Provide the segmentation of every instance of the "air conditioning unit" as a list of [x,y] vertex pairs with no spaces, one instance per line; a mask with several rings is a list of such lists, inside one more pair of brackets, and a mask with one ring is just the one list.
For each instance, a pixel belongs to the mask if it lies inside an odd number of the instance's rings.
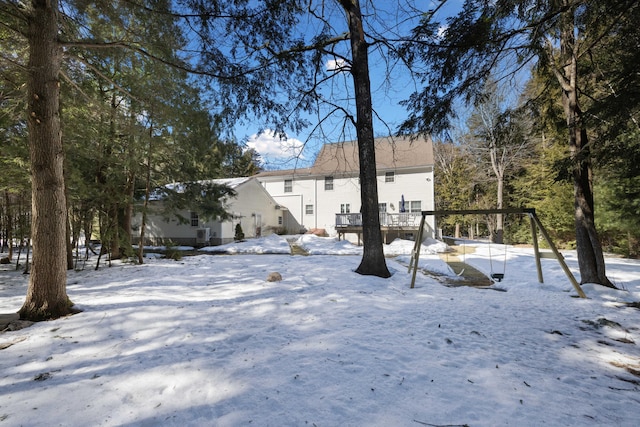
[[199,244],[208,244],[210,239],[210,228],[201,228],[196,230],[196,243]]

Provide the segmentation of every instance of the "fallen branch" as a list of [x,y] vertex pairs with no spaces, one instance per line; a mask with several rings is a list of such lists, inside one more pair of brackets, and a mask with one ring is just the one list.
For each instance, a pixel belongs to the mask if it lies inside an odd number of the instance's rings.
[[442,425],[428,423],[420,421],[414,419],[413,421],[422,425],[433,427],[471,427],[467,424],[453,425],[452,424]]

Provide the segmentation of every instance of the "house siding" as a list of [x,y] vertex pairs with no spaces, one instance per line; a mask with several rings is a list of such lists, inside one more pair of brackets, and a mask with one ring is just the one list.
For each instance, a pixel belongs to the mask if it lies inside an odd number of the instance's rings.
[[[324,176],[320,177],[298,177],[293,182],[293,193],[278,194],[276,189],[283,188],[283,181],[272,178],[268,181],[263,181],[266,190],[271,193],[275,200],[287,207],[298,223],[305,229],[318,228],[324,228],[331,234],[335,233],[335,215],[341,212],[341,205],[350,204],[350,212],[355,213],[359,212],[361,208],[361,201],[360,188],[357,177],[340,178],[334,177],[334,190],[324,190]],[[410,201],[419,201],[421,205],[420,210],[434,210],[433,187],[433,169],[429,168],[423,172],[412,171],[408,172],[396,172],[394,182],[385,182],[385,171],[378,172],[378,195],[379,203],[386,203],[388,213],[400,213],[400,201],[404,196],[407,213]],[[427,219],[427,234],[433,237],[434,222],[432,217]],[[314,205],[314,213],[310,215],[305,214],[304,206],[308,204]],[[349,236],[349,240],[355,240],[356,236]]]
[[[324,228],[331,234],[337,234],[335,227],[336,214],[341,212],[341,205],[349,204],[351,213],[359,213],[361,206],[361,197],[357,166],[355,159],[356,152],[354,143],[325,144],[312,168],[284,171],[272,171],[257,175],[258,179],[275,200],[287,207],[290,213],[303,229]],[[382,139],[377,141],[376,152],[383,151],[377,166],[378,195],[379,203],[386,204],[387,213],[400,213],[400,201],[404,197],[407,213],[411,202],[420,202],[420,210],[431,210],[435,209],[434,198],[434,178],[432,146],[429,139],[424,145],[407,140],[389,141]],[[427,217],[426,236],[434,237],[435,222],[434,217]],[[333,177],[333,190],[325,190],[325,179],[328,175]],[[285,192],[284,180],[292,180],[291,192]],[[313,214],[306,214],[306,205],[313,205]],[[387,172],[393,172],[393,182],[387,182]],[[348,235],[349,240],[357,241],[357,235]]]
[[[235,217],[227,221],[210,220],[206,221],[200,217],[198,226],[191,226],[190,222],[182,223],[175,217],[167,219],[157,213],[161,207],[161,200],[151,202],[151,208],[147,218],[147,224],[145,232],[145,244],[165,244],[170,241],[182,245],[202,246],[210,244],[217,245],[232,242],[235,236],[235,228],[237,224],[241,224],[245,238],[250,238],[269,235],[278,230],[278,217],[283,216],[283,210],[278,204],[265,190],[259,182],[251,178],[236,187],[237,196],[222,202],[226,210]],[[208,242],[197,242],[197,229],[210,228],[210,238]],[[134,222],[138,229],[141,222],[141,214],[137,213]],[[189,221],[190,211],[180,211],[180,215]]]

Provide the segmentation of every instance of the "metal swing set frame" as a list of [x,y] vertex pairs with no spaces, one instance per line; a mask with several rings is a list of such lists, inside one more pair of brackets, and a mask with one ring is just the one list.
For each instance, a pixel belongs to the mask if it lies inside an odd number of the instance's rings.
[[[537,216],[534,208],[509,208],[505,209],[458,210],[445,210],[421,211],[422,216],[408,268],[408,272],[413,272],[410,288],[414,288],[420,252],[423,236],[426,215],[427,216],[470,215],[495,214],[510,214],[527,215],[530,220],[531,232],[535,256],[538,279],[539,283],[544,283],[541,262],[541,257],[538,244],[537,233],[538,230],[549,246],[566,275],[576,291],[581,298],[586,298],[585,294],[574,276],[565,262],[563,257],[552,241],[548,233]],[[501,280],[504,276],[504,272],[500,278]]]

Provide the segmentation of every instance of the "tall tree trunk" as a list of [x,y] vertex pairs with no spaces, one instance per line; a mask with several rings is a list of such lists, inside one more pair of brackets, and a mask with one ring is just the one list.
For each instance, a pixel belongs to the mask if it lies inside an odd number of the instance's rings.
[[[121,259],[120,246],[120,208],[119,195],[114,182],[107,182],[106,211],[109,219],[108,234],[109,237],[108,242],[103,242],[103,245],[108,244],[109,248],[110,259]],[[109,158],[107,158],[108,162],[112,161],[111,157],[113,148],[117,146],[118,136],[116,126],[116,120],[118,104],[116,93],[114,90],[111,99],[110,120],[109,135],[110,139],[108,147]],[[115,180],[112,175],[111,181]],[[111,165],[112,170],[115,166]]]
[[147,160],[145,182],[145,196],[143,204],[139,238],[138,259],[139,264],[143,264],[144,256],[145,233],[147,220],[147,214],[150,197],[151,187],[152,154],[153,130],[153,124],[151,124],[149,132],[149,139],[147,153]]
[[572,162],[572,172],[574,191],[575,225],[577,250],[581,279],[581,283],[596,283],[610,287],[615,287],[606,276],[603,251],[596,231],[594,216],[594,205],[592,181],[591,157],[585,124],[579,102],[578,83],[577,44],[573,14],[573,10],[563,13],[563,25],[560,42],[560,65],[562,69],[556,68],[556,76],[562,86],[562,103],[566,119],[569,136],[569,143]]
[[386,265],[383,249],[383,242],[380,226],[378,207],[377,172],[376,167],[371,95],[368,58],[368,44],[365,39],[359,0],[338,0],[347,14],[350,34],[352,57],[351,71],[354,81],[357,116],[355,125],[358,142],[360,177],[364,248],[362,261],[356,270],[357,274],[372,275],[386,278],[391,276]]
[[25,302],[19,312],[21,319],[42,320],[59,317],[71,313],[71,304],[66,293],[66,206],[63,170],[63,154],[59,110],[59,74],[62,58],[62,50],[57,41],[58,33],[58,2],[54,0],[32,0],[28,9],[28,37],[29,51],[28,74],[28,121],[32,192],[32,221],[33,263]]
[[[123,236],[121,236],[121,252],[124,256],[129,257],[134,256],[132,233],[132,224],[134,212],[134,203],[136,172],[136,162],[132,161],[128,161],[125,170],[125,180],[126,180],[124,192],[126,199],[123,203],[120,219]],[[136,116],[132,108],[129,116],[130,126],[127,149],[128,151],[127,155],[130,160],[136,158],[135,148],[136,146],[136,138],[133,131],[136,121]]]

